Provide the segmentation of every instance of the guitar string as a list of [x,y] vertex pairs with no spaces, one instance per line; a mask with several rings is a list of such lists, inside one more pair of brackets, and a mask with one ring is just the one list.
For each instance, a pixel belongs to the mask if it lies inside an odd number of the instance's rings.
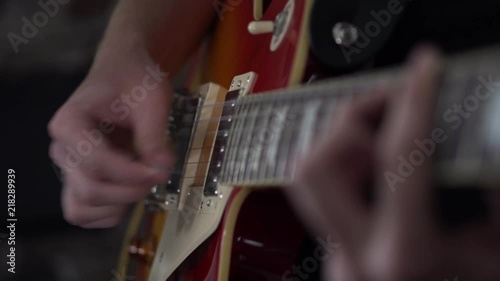
[[[243,124],[240,123],[240,125],[245,125],[245,119],[252,118],[257,118],[263,116],[272,116],[268,114],[249,115],[250,109],[242,114],[247,116],[238,116],[238,114],[228,115],[222,117],[218,117],[198,120],[194,125],[195,126],[202,122],[219,122],[223,120],[234,119],[234,120],[239,119],[243,119]],[[212,106],[214,107],[218,105],[224,107],[228,106],[223,104],[231,103],[230,107],[231,106],[236,106],[236,103],[233,101],[226,102],[217,104],[206,105],[208,106]],[[212,131],[205,133],[205,135],[209,134],[213,134],[224,133],[231,131],[229,130]],[[219,147],[217,146],[205,146],[207,147],[202,146],[197,148],[193,147],[192,149],[211,149]],[[185,163],[186,165],[193,164],[209,164],[213,161],[208,162],[204,162],[198,161],[200,162],[189,162]],[[202,179],[207,178],[202,176],[198,176],[196,177],[185,177],[187,178]],[[236,144],[233,146],[223,146],[226,147],[241,147],[243,144]],[[244,146],[250,147],[253,143],[245,143]],[[191,128],[194,126],[185,126],[185,128]],[[242,130],[238,131],[234,131],[241,134]],[[261,129],[265,129],[263,126]],[[235,160],[239,160],[236,157]],[[243,105],[242,103],[238,105]],[[223,172],[225,171],[220,171]]]
[[[241,135],[245,129],[244,125],[246,121],[252,118],[255,119],[262,117],[272,117],[271,113],[248,114],[252,110],[248,108],[248,111],[226,116],[222,118],[220,117],[204,119],[197,121],[195,125],[199,125],[200,121],[217,123],[224,118],[224,120],[235,119],[241,122],[237,124],[240,128],[230,128],[222,130],[195,133],[192,137],[194,138],[201,135],[206,137],[215,135],[220,136],[227,135],[228,141],[232,132],[236,135]],[[230,149],[236,147],[246,147],[244,146],[252,147],[256,145],[255,140],[249,133],[248,137],[244,138],[242,142],[238,142],[233,145],[225,144],[223,148]],[[337,105],[336,100],[332,100],[320,111],[318,111],[318,119],[322,119],[326,115],[330,115],[333,110]],[[257,126],[252,133],[260,134],[269,130],[272,126],[265,126],[261,127]],[[201,149],[199,150],[208,149],[219,148],[222,146],[214,145],[202,146],[191,147],[191,149]],[[288,121],[288,125],[280,125],[283,126],[291,126],[290,125],[297,126],[298,120]],[[185,126],[182,128],[192,128],[195,126]],[[266,142],[268,140],[262,140],[258,145]]]
[[[232,100],[208,104],[204,104],[201,106],[195,106],[198,110],[211,107],[233,107],[254,102],[257,103],[266,102],[270,100],[281,99],[285,100],[305,98],[303,97],[311,98],[311,94],[315,96],[334,95],[344,95],[347,91],[349,95],[355,93],[357,89],[369,87],[366,85],[361,86],[350,79],[346,79],[346,81],[331,81],[330,83],[326,83],[313,88],[308,88],[305,85],[303,88],[289,89],[268,92],[254,93]],[[363,84],[375,85],[380,81],[369,81]],[[297,91],[301,91],[301,96],[296,96],[293,94]],[[346,84],[350,85],[354,85],[346,89]],[[382,77],[380,80],[384,80]]]
[[[265,116],[269,117],[273,116],[273,113],[259,113],[255,115],[251,114],[252,108],[251,108],[246,112],[240,112],[232,114],[219,117],[214,117],[196,120],[192,122],[195,125],[191,125],[188,123],[183,123],[184,126],[178,128],[183,129],[190,129],[202,123],[219,123],[222,121],[229,121],[245,119],[253,118],[257,118]],[[351,101],[346,96],[341,102]],[[279,104],[271,110],[275,110],[280,108]],[[308,100],[312,101],[316,99],[313,98]],[[252,104],[252,106],[256,106],[258,104]],[[239,105],[243,107],[243,104]]]
[[[242,148],[251,149],[257,146],[262,146],[267,140],[255,142],[255,138],[248,134],[248,137],[244,138],[242,142],[237,142],[233,145],[226,144],[221,146],[222,145],[217,145],[201,146],[193,147],[190,149],[199,150],[208,149],[212,149],[224,147],[224,149],[238,148]],[[326,115],[330,115],[333,110],[337,105],[336,101],[331,103],[321,109],[323,110],[318,111],[318,117],[320,118]],[[263,116],[270,116],[273,114],[266,113],[254,115],[249,114],[251,110],[246,111],[248,112],[241,113],[242,117],[234,117],[234,115],[228,116],[231,118],[242,119],[255,118]],[[210,131],[206,133],[198,133],[207,136],[216,134],[219,135],[223,135],[230,132],[232,129],[226,129],[224,130]],[[209,164],[213,162],[194,161],[185,163],[185,165],[205,164]],[[217,122],[222,118],[211,118],[207,119],[204,119],[204,121],[211,122]],[[255,131],[260,131],[268,129],[270,127],[258,127]],[[235,130],[235,134],[241,135],[244,129],[244,128],[239,130]],[[299,122],[293,122],[294,127]],[[240,126],[245,125],[240,123]],[[277,160],[281,161],[280,159]]]
[[[221,146],[219,145],[213,145],[193,147],[190,149],[195,150],[202,150],[209,149],[211,150],[222,147],[226,150],[234,148],[249,149],[256,149],[257,146],[261,147],[267,141],[259,141],[255,142],[255,139],[250,136],[248,138],[244,138],[242,142],[239,143],[237,142],[233,145],[226,144]],[[234,162],[235,167],[240,167],[242,163],[246,163],[239,155],[236,151],[236,154],[232,156],[231,161],[235,161]],[[280,172],[276,169],[274,173],[261,178],[261,180],[277,178],[275,177],[279,176],[285,176],[285,171]],[[185,165],[197,165],[204,164],[209,165],[215,162],[211,161],[192,161],[182,164]],[[222,135],[230,131],[229,128],[228,130],[213,131],[206,134],[212,134]],[[288,160],[283,160],[280,155],[276,159],[276,163],[288,163]],[[234,134],[241,134],[241,132],[245,130],[244,124],[239,124],[243,126],[240,130],[236,130]],[[205,177],[200,176],[198,177],[185,177],[191,179],[204,179]],[[221,170],[219,176],[227,172],[226,170]],[[262,151],[258,154],[260,155],[259,160],[263,157]],[[235,181],[231,179],[227,182],[239,182],[239,180]],[[298,148],[294,145],[291,149],[294,150]],[[262,127],[256,130],[266,129]],[[228,153],[224,156],[227,157]],[[293,125],[296,125],[295,121]],[[228,161],[226,158],[224,161]],[[250,151],[247,152],[251,153]]]
[[[197,107],[197,110],[209,107],[215,108],[220,107],[224,108],[229,107],[249,107],[272,100],[279,102],[279,98],[281,98],[286,102],[291,102],[306,98],[312,100],[315,98],[325,98],[325,93],[321,94],[312,95],[303,94],[299,97],[293,97],[293,100],[287,99],[291,96],[283,97],[278,97],[278,99],[271,97],[262,97],[258,95],[250,96],[253,99],[236,100],[232,100],[224,102],[209,104]],[[247,120],[257,119],[264,116],[269,118],[273,114],[266,113],[250,114],[253,108],[245,108],[246,110],[229,115],[204,119],[196,120],[192,126],[186,124],[180,127],[182,129],[190,129],[203,123],[219,123],[222,121],[232,120],[239,121],[240,130],[234,128],[234,134],[241,135],[245,128],[245,124],[248,123]],[[339,92],[326,94],[327,100],[351,97],[355,96],[355,94],[360,92],[355,90],[357,89],[351,88],[348,95],[344,90],[340,96]],[[217,136],[227,134],[228,136],[232,129],[228,129],[224,130],[220,130],[195,133],[190,137],[196,137],[201,135],[208,136],[215,135]],[[249,147],[257,145],[252,141],[252,137],[250,137],[243,143],[236,142],[234,145],[224,145],[224,148],[243,147]],[[212,149],[222,147],[220,146],[197,146],[190,149]],[[269,127],[257,127],[256,131],[266,130]],[[190,162],[189,164],[203,163],[201,162]],[[365,91],[369,93],[374,91]]]
[[[250,135],[246,138],[247,139],[243,138],[243,142],[237,142],[233,145],[228,145],[227,143],[224,145],[214,145],[191,147],[192,150],[214,149],[224,147],[224,149],[239,148],[246,148],[251,149],[257,146],[261,146],[267,141],[259,141],[255,143],[255,139]],[[252,118],[256,118],[264,116],[270,117],[273,114],[265,113],[254,115],[248,114],[251,112],[251,108],[247,111],[236,114],[225,116],[226,120],[233,119],[238,119],[244,123],[237,124],[243,127],[246,122],[240,120],[244,120]],[[195,134],[195,136],[200,135],[208,136],[213,135],[223,135],[227,133],[229,136],[230,129],[226,129],[224,130],[210,131],[205,133],[201,133]],[[333,108],[338,104],[332,101],[332,103],[324,107],[323,110],[318,112],[318,116],[322,116],[326,115],[326,112],[331,112]],[[184,165],[210,164],[214,162],[210,161],[194,161],[184,163]],[[209,122],[219,122],[224,118],[216,117],[215,118],[211,118],[199,120],[195,125],[199,124],[200,121]],[[234,164],[238,166],[242,164],[242,162],[238,157],[234,159],[235,163]],[[243,132],[245,128],[241,128],[240,130],[235,130],[234,133],[239,135]],[[270,127],[258,127],[256,131],[267,130]],[[196,177],[185,177],[188,178],[198,178]],[[296,125],[296,122],[293,122],[293,125]],[[241,117],[234,117],[239,115]],[[225,171],[221,171],[222,174]],[[185,126],[191,128],[193,127]],[[277,159],[279,161],[283,160]]]
[[[338,106],[339,101],[343,105],[347,105],[348,103],[353,101],[355,97],[361,96],[359,91],[354,91],[352,90],[348,92],[342,92],[342,94],[338,94],[334,93],[326,94],[322,91],[310,94],[304,94],[300,96],[295,96],[290,99],[287,97],[281,97],[283,102],[293,106],[293,102],[300,102],[307,98],[311,102],[318,99],[324,100],[334,107]],[[179,128],[182,129],[191,129],[203,123],[219,123],[222,121],[232,121],[245,120],[242,122],[263,117],[269,117],[273,116],[273,113],[267,113],[249,114],[252,112],[252,108],[246,108],[246,111],[242,112],[237,112],[233,114],[197,120],[191,125],[185,124]],[[256,106],[271,100],[270,96],[268,101],[264,99],[255,101],[249,100],[245,100],[239,103],[232,101],[214,104],[206,105],[207,107],[214,106],[226,107],[229,106],[235,107],[252,106]],[[376,92],[372,89],[363,92],[363,96]],[[213,134],[219,131],[210,131],[208,132],[198,134]],[[271,110],[276,110],[280,108],[279,104]],[[280,102],[280,100],[273,100],[273,102]],[[261,98],[256,95],[252,97]],[[197,132],[194,136],[198,136]],[[205,108],[203,106],[199,108]],[[287,120],[289,118],[283,118]]]
[[[204,132],[199,132],[192,135],[193,138],[199,136],[214,136],[212,135],[220,136],[224,136],[226,133],[228,138],[230,137],[230,133],[237,133],[239,134],[245,131],[245,128],[238,130],[235,129],[233,132],[231,128],[227,129]],[[271,130],[271,126],[268,126],[264,127],[257,127],[252,130],[252,133],[256,133],[257,134],[262,133],[266,131]],[[249,119],[254,117],[243,117],[239,120]],[[198,149],[205,148],[207,147],[192,147],[192,149]],[[258,115],[261,116],[270,116],[267,114],[261,114],[263,115]],[[183,128],[194,128],[191,126],[187,126]],[[289,124],[296,125],[295,121],[294,123],[290,122]],[[230,146],[225,146],[228,147],[232,147]],[[215,122],[217,121],[213,121],[211,122]],[[243,125],[245,124],[241,124],[239,125]]]
[[[273,104],[281,102],[272,96],[267,99],[257,95],[253,98],[259,100],[234,100],[220,103],[216,103],[198,107],[198,110],[208,107],[223,107],[223,109],[227,107],[235,107],[237,110],[242,108],[242,111],[229,115],[196,120],[192,126],[185,124],[187,126],[182,126],[183,129],[190,129],[202,123],[218,123],[229,120],[240,122],[231,126],[239,126],[228,129],[195,133],[192,138],[202,135],[205,136],[217,135],[216,136],[227,134],[229,141],[229,132],[234,128],[234,134],[241,135],[245,128],[244,126],[248,120],[264,117],[270,118],[274,114],[271,112],[252,114],[252,106],[257,106],[272,100]],[[296,96],[289,100],[289,96],[281,98],[292,107],[294,103],[303,101],[306,98],[311,101],[317,99],[326,99],[330,102],[323,108],[327,111],[331,111],[332,107],[336,107],[338,98],[343,98],[347,101],[351,101],[355,91],[349,91],[348,95],[345,90],[342,95],[333,93],[326,94],[322,93],[315,95],[308,95],[303,93],[301,96]],[[192,147],[190,149],[195,150],[212,149],[224,147],[224,149],[240,148],[246,148],[250,149],[257,145],[262,146],[266,140],[255,143],[253,138],[249,135],[247,138],[236,142],[232,145],[226,144],[222,146],[215,145]],[[213,162],[203,161],[186,162],[184,165],[210,164]],[[254,131],[268,130],[271,126],[257,127]],[[242,161],[238,164],[238,156],[233,160],[240,166]],[[271,109],[273,110],[279,108],[279,105]],[[292,125],[297,125],[294,121]]]
[[[247,120],[256,119],[263,117],[270,117],[274,114],[267,112],[265,113],[251,114],[252,110],[251,106],[256,106],[256,103],[245,102],[238,104],[243,110],[234,114],[198,120],[193,126],[185,126],[182,128],[192,128],[203,122],[214,123],[220,123],[220,121],[229,120],[237,120],[241,122],[232,126],[234,127],[222,130],[194,133],[193,138],[201,135],[206,136],[210,136],[214,135],[218,136],[227,135],[229,141],[230,132],[235,135],[242,136],[242,132],[246,129]],[[325,99],[328,101],[326,106],[322,107],[322,110],[318,111],[317,120],[324,119],[324,116],[331,116],[331,114],[338,105],[338,100],[342,98],[342,102],[349,102],[353,100],[354,94],[352,91],[348,94],[344,93],[343,95],[315,95],[316,99]],[[233,145],[232,145],[227,142],[223,145],[212,145],[191,147],[191,149],[199,150],[208,149],[212,149],[224,147],[224,149],[241,148],[246,148],[250,149],[264,144],[266,140],[255,142],[255,138],[251,134],[247,134],[248,136],[243,138],[243,141],[235,141]],[[301,101],[306,98],[310,101],[316,100],[309,94],[308,96],[296,97],[291,101],[290,100],[286,100],[292,108],[294,102]],[[260,127],[258,126],[252,131],[258,134],[261,132],[267,131],[272,126],[266,126]],[[294,127],[298,124],[298,120],[295,120],[290,122]],[[185,164],[201,164],[206,162],[189,162]],[[373,93],[373,91],[367,91],[364,93]],[[266,100],[262,100],[262,102],[266,102]],[[246,105],[246,109],[242,107]],[[273,109],[280,108],[278,106]]]
[[[338,84],[342,85],[344,81],[334,81],[330,84],[321,85],[321,88],[310,89],[304,88],[302,93],[298,96],[286,94],[286,91],[273,93],[269,97],[266,93],[258,94],[254,94],[238,99],[222,102],[209,104],[196,107],[198,111],[205,108],[212,107],[216,108],[217,107],[234,107],[246,105],[258,105],[256,104],[267,102],[271,100],[276,101],[292,102],[305,98],[312,100],[315,98],[343,98],[345,99],[350,97],[359,96],[360,93],[372,93],[375,87],[369,87],[369,86],[379,84],[385,86],[384,82],[378,83],[381,82],[376,80],[374,81],[370,81],[362,86],[356,85],[348,89],[341,87]],[[249,118],[248,116],[243,117],[236,114],[199,120],[195,122],[197,123],[214,121],[218,122],[230,119]],[[455,78],[464,76],[469,77],[469,76],[479,72],[479,71],[459,71],[459,73],[447,73]],[[312,93],[307,94],[307,92],[311,92],[312,89]],[[260,113],[258,117],[263,116]],[[360,91],[361,88],[365,91]],[[190,127],[182,127],[185,128],[192,128]],[[280,96],[282,94],[285,96]]]
[[[191,129],[198,126],[202,123],[212,123],[216,124],[222,121],[229,121],[227,120],[245,122],[248,120],[257,119],[263,117],[271,117],[274,115],[271,113],[266,113],[250,114],[251,108],[249,111],[244,113],[243,112],[225,116],[221,117],[217,117],[204,119],[199,120],[193,123],[195,125],[188,125],[186,122],[184,126],[180,126],[179,129]],[[219,130],[204,132],[198,132],[191,136],[194,137],[202,135],[208,135],[208,136],[220,133],[228,133],[232,131],[232,127],[224,130]],[[254,131],[268,130],[271,126],[265,127],[256,127],[258,130],[254,129]],[[290,123],[295,124],[295,122],[286,121],[290,119],[285,117],[280,119],[284,123]],[[338,106],[335,101],[331,101],[330,107],[334,107]],[[275,107],[276,110],[280,107]],[[331,110],[333,108],[327,108]],[[320,118],[325,116],[319,116]],[[243,123],[239,123],[240,125]]]
[[[299,102],[306,98],[310,101],[317,99],[326,99],[332,102],[336,101],[340,99],[344,102],[352,101],[354,97],[360,96],[361,91],[356,91],[353,89],[339,93],[326,93],[327,89],[319,90],[317,89],[312,93],[307,94],[307,90],[306,90],[298,96],[275,97],[267,96],[268,97],[263,97],[258,94],[247,97],[243,100],[236,100],[218,103],[210,104],[198,107],[198,110],[208,107],[233,107],[252,106],[256,106],[269,101],[289,103]],[[231,121],[240,119],[255,118],[261,117],[266,115],[271,116],[273,114],[261,113],[255,115],[241,116],[245,113],[249,113],[252,109],[251,108],[246,112],[238,112],[230,115],[226,115],[219,117],[215,117],[197,120],[194,123],[195,126],[205,122],[217,122],[231,120]],[[362,91],[366,94],[373,93],[373,90]],[[181,128],[193,128],[194,126],[185,126]],[[278,109],[279,105],[274,108]],[[330,91],[333,89],[328,89]]]
[[[256,95],[257,96],[256,100],[244,99],[246,100],[237,100],[225,102],[211,104],[195,107],[198,111],[208,107],[223,107],[221,108],[230,107],[235,107],[247,105],[252,105],[254,106],[263,103],[271,101],[284,102],[291,102],[300,100],[306,98],[309,100],[313,100],[315,98],[348,98],[352,96],[357,96],[357,92],[347,93],[343,92],[342,94],[336,93],[325,94],[323,93],[318,93],[309,95],[304,93],[301,94],[301,96],[296,96],[278,97],[280,98],[272,97],[268,97],[269,99],[267,100]],[[198,121],[203,121],[212,119],[216,119],[216,117],[212,118],[204,119]],[[188,112],[191,113],[196,113],[194,112]]]
[[[249,95],[238,99],[204,105],[195,107],[198,111],[205,108],[212,107],[216,108],[217,107],[233,107],[247,105],[253,102],[254,104],[261,103],[280,98],[286,102],[292,99],[311,98],[334,97],[345,96],[349,97],[356,96],[361,92],[373,92],[373,89],[378,85],[387,86],[384,77],[375,80],[367,79],[370,80],[361,84],[353,83],[353,78],[359,82],[361,77],[354,77],[343,81],[333,81],[330,83],[322,85],[318,88],[310,89],[304,88],[300,96],[291,96],[284,91],[280,92],[275,92],[270,95],[266,93],[256,94]],[[445,71],[455,78],[464,76],[468,77],[482,71],[466,70],[459,71]],[[197,120],[197,123],[214,120],[215,121],[220,121],[225,119],[215,117],[213,118]],[[243,118],[235,115],[226,115],[227,118]],[[346,84],[355,85],[347,89],[345,87]],[[370,89],[367,91],[358,91],[361,89]],[[307,92],[311,92],[311,89],[313,93],[306,94]],[[394,80],[398,81],[400,79],[389,79]],[[183,127],[187,129],[192,127]],[[286,96],[279,96],[282,94]]]
[[[244,138],[243,142],[234,144],[235,145],[228,145],[227,143],[221,146],[222,145],[215,145],[203,146],[193,147],[190,149],[194,150],[213,149],[222,147],[226,150],[234,147],[239,148],[251,149],[256,147],[257,146],[262,146],[267,141],[265,140],[262,141],[258,140],[255,143],[255,138],[253,138],[250,134],[246,139]],[[195,162],[189,162],[185,163],[186,165],[191,164],[189,165],[198,164],[209,164],[213,162],[197,161],[193,161]],[[221,133],[229,132],[229,130],[223,130],[215,133],[218,133],[216,134]],[[210,133],[214,134],[215,132],[215,131]],[[293,128],[292,131],[294,131]]]

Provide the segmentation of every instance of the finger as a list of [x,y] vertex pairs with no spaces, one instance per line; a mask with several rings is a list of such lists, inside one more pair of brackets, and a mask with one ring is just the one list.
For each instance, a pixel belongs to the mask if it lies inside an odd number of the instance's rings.
[[158,88],[148,92],[144,100],[140,102],[133,112],[131,119],[133,131],[135,147],[142,162],[153,167],[157,167],[163,169],[168,169],[173,161],[168,149],[166,132],[168,124],[168,120],[170,109],[170,102],[171,90],[167,80],[161,83]]
[[94,123],[87,113],[86,114],[77,108],[67,106],[61,108],[54,116],[50,121],[48,125],[48,133],[50,137],[54,140],[59,141],[65,143],[79,143],[83,138],[82,131],[89,131],[93,129]]
[[373,124],[370,123],[374,114],[382,112],[385,101],[385,95],[380,94],[353,102],[350,106],[339,110],[334,116],[334,122],[330,133],[313,151],[308,159],[301,163],[294,187],[290,189],[292,200],[299,206],[299,210],[306,210],[306,220],[315,225],[313,227],[327,233],[335,232],[343,240],[352,239],[359,234],[367,215],[367,208],[364,195],[364,182],[370,170],[372,156],[371,153],[373,144],[372,140]]
[[68,168],[70,168],[65,165],[64,160],[66,155],[64,151],[64,147],[63,144],[57,141],[52,141],[49,146],[49,156],[54,163],[60,168],[65,172]]
[[343,281],[341,280],[357,281],[372,280],[369,278],[363,279],[362,275],[362,270],[354,257],[349,252],[348,254],[342,246],[333,253],[333,257],[330,257],[325,263],[323,269],[323,277],[325,281]]
[[65,109],[58,112],[49,125],[49,132],[56,142],[51,149],[51,156],[61,168],[70,172],[76,169],[81,170],[89,176],[95,179],[101,179],[106,180],[120,184],[146,186],[151,186],[165,181],[168,177],[168,172],[164,169],[159,170],[133,160],[133,156],[122,150],[115,149],[111,143],[107,142],[104,134],[98,129],[94,127],[95,124],[90,121],[87,115],[78,110]]
[[57,141],[51,143],[49,151],[49,155],[58,166],[64,171],[71,174],[75,171],[81,171],[90,178],[97,180],[106,181],[119,185],[123,185],[141,187],[149,187],[163,182],[168,179],[168,173],[164,170],[155,169],[133,160],[131,156],[121,151],[115,151],[107,144],[101,144],[100,146],[92,147],[89,153],[80,153],[69,146]]
[[81,171],[92,179],[108,181],[117,184],[122,185],[142,187],[148,187],[165,182],[168,178],[169,174],[167,170],[148,166],[141,162],[136,161],[128,154],[116,150],[109,145],[105,144],[97,147],[93,150],[91,154],[82,157],[80,167]]
[[90,223],[82,225],[80,226],[83,228],[91,229],[98,228],[108,228],[113,227],[119,224],[122,219],[122,217],[120,216],[113,216],[106,218]]
[[71,148],[71,146],[63,144],[59,142],[53,142],[50,147],[50,156],[59,167],[64,171],[68,173],[72,173],[76,171],[80,171],[90,178],[99,181],[107,181],[119,185],[142,187],[149,187],[163,182],[167,180],[169,176],[167,170],[161,170],[149,167],[142,163],[133,160],[131,156],[126,154],[121,151],[116,151],[107,144],[102,144],[91,148],[88,153],[79,153]]
[[84,205],[86,204],[81,203],[75,193],[73,188],[65,183],[62,193],[62,207],[65,220],[69,223],[75,225],[81,226],[86,225],[108,218],[113,217],[117,217],[121,218],[125,214],[127,206],[125,205],[121,205],[99,206],[99,207]]
[[370,265],[375,280],[385,280],[407,276],[417,276],[430,271],[437,256],[430,249],[438,249],[440,237],[432,220],[431,161],[416,145],[416,141],[423,141],[431,136],[435,94],[438,85],[441,68],[439,53],[431,48],[422,48],[413,53],[407,68],[407,77],[401,94],[393,96],[388,106],[384,123],[377,141],[377,158],[379,162],[377,174],[377,204],[374,210],[374,228],[366,247],[365,264]]
[[81,158],[91,152],[94,146],[102,144],[103,140],[102,134],[97,134],[98,138],[92,137],[92,142],[83,134],[95,135],[93,121],[90,119],[88,114],[84,114],[80,109],[69,106],[65,106],[57,112],[49,123],[48,128],[48,133],[53,140],[49,148],[49,156],[59,167],[65,171],[71,171],[81,164]]
[[[382,171],[379,172],[379,191],[383,201],[381,205],[392,210],[395,215],[404,213],[406,215],[412,214],[417,217],[422,217],[423,207],[428,207],[431,183],[430,167],[431,161],[419,148],[416,144],[430,138],[432,129],[435,94],[439,83],[441,68],[440,57],[437,51],[429,47],[422,47],[412,54],[407,70],[407,80],[400,95],[394,95],[387,110],[386,122],[382,126],[382,130],[378,143],[380,155],[377,155],[381,162]],[[405,162],[414,163],[416,167],[410,167],[408,173],[401,167],[401,163]],[[394,185],[394,178],[399,181],[400,188]],[[398,192],[390,192],[391,188]]]
[[145,197],[152,188],[149,186],[144,187],[132,186],[127,186],[116,184],[112,182],[107,182],[99,181],[89,178],[80,171],[75,171],[75,172],[67,174],[67,183],[74,189],[74,193],[80,203],[89,206],[121,205],[136,202]]

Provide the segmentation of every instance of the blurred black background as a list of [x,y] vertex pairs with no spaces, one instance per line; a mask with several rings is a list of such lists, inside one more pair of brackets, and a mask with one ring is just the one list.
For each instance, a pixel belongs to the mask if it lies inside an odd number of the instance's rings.
[[69,225],[63,220],[59,200],[61,185],[57,171],[48,156],[49,139],[46,127],[52,115],[84,78],[115,2],[112,0],[67,0],[58,2],[47,0],[40,1],[59,3],[59,10],[48,16],[47,24],[41,25],[35,35],[17,46],[18,50],[12,44],[12,33],[21,36],[25,18],[32,22],[35,13],[46,12],[36,0],[0,0],[0,89],[2,96],[0,119],[3,123],[2,138],[2,170],[7,180],[7,169],[14,169],[16,176],[16,261],[15,274],[7,272],[7,241],[5,234],[9,233],[7,229],[7,182],[3,187],[0,215],[0,280],[38,280],[45,281],[114,280],[113,273],[124,229],[123,225],[114,229],[102,230],[83,230]]

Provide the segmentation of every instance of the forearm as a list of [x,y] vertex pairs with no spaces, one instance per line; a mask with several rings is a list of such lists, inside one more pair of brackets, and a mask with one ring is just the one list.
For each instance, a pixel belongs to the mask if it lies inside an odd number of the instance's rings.
[[174,74],[179,70],[192,52],[196,49],[212,21],[215,13],[211,0],[121,0],[116,8],[101,44],[95,60],[95,67],[113,60],[122,60],[131,55],[144,55],[140,52],[145,52],[167,72]]

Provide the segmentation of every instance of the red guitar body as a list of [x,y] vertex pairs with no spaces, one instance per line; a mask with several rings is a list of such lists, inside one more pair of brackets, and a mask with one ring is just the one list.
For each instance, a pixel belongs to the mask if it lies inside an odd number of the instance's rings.
[[[218,84],[228,89],[233,77],[252,71],[258,75],[251,94],[298,85],[304,80],[308,56],[307,31],[307,24],[312,1],[300,0],[229,0],[224,3],[220,1],[213,1],[219,17],[215,29],[206,49],[205,59],[200,61],[191,76],[189,88],[193,89],[202,84],[210,82]],[[304,230],[279,189],[269,188],[250,189],[236,187],[231,193],[221,221],[216,231],[187,258],[168,279],[168,281],[190,281],[207,280],[220,281],[235,280],[239,281],[276,280],[284,280],[299,259],[299,255],[306,235]],[[270,47],[273,37],[273,33],[253,35],[248,32],[248,25],[253,21],[274,21],[287,5],[292,5],[293,9],[289,11],[290,17],[284,29],[281,43],[273,52]],[[123,254],[121,262],[137,280],[144,281],[149,280],[150,261],[128,262]],[[148,232],[161,237],[162,222],[169,218],[167,212],[162,214],[148,213],[144,217],[148,222]],[[137,235],[132,227],[126,240]],[[142,211],[136,211],[136,217],[143,216]],[[125,250],[129,242],[125,241]]]
[[[262,280],[271,281],[282,281],[286,272],[290,271],[299,258],[299,254],[305,238],[305,233],[303,229],[285,200],[281,192],[275,190],[252,192],[246,199],[240,209],[234,230],[234,234],[231,242],[232,246],[229,268],[229,280],[248,281]],[[218,266],[222,259],[223,252],[221,246],[225,236],[224,225],[229,217],[227,212],[220,227],[210,240],[206,241],[179,269],[169,280],[188,280],[192,281],[199,280],[221,280]]]
[[[241,203],[235,203],[240,191],[235,191],[227,207],[221,225],[211,239],[206,242],[191,258],[187,260],[170,280],[225,280],[217,268],[223,258],[224,252],[221,246],[229,227],[233,230],[231,245],[228,280],[249,281],[263,280],[270,281],[283,281],[285,272],[290,271],[297,260],[306,235],[304,230],[281,192],[276,189],[251,191]],[[307,62],[306,23],[311,1],[294,1],[294,12],[284,40],[276,51],[270,51],[271,34],[251,35],[248,31],[248,24],[255,20],[254,3],[259,1],[242,0],[238,1],[227,1],[226,6],[220,6],[218,24],[208,48],[208,56],[201,74],[201,82],[214,82],[228,88],[234,76],[252,71],[258,75],[252,94],[288,87],[299,84],[304,80],[305,66]],[[284,8],[288,0],[273,0],[264,12],[260,21],[268,20],[273,21]],[[234,226],[229,226],[228,218],[237,212],[237,217]],[[269,1],[263,1],[264,8]]]

